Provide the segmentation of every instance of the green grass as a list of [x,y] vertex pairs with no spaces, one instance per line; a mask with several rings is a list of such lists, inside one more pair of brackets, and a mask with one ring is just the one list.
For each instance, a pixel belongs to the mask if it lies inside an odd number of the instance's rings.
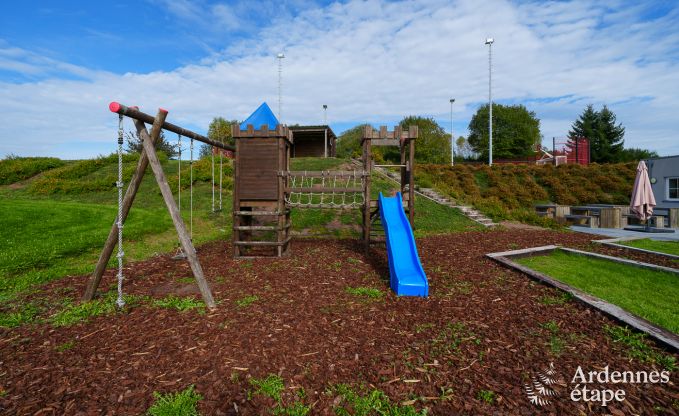
[[679,242],[673,241],[662,241],[647,239],[641,239],[637,240],[621,241],[617,243],[623,245],[642,249],[646,250],[655,251],[663,253],[675,255],[679,256]]
[[[18,291],[24,290],[37,283],[43,283],[57,276],[82,270],[79,266],[84,254],[88,254],[91,260],[93,248],[103,246],[116,213],[116,207],[82,203],[75,203],[44,200],[22,200],[0,199],[0,280],[0,300]],[[125,227],[126,239],[134,240],[146,235],[162,231],[170,227],[169,217],[162,216],[156,211],[132,209]]]
[[301,158],[290,158],[290,170],[295,171],[301,171],[305,170],[310,171],[333,170],[338,170],[341,165],[349,163],[349,159],[335,158],[326,158],[305,157]]
[[254,394],[264,395],[273,399],[277,402],[281,402],[282,399],[281,394],[285,388],[283,380],[279,375],[271,374],[263,379],[251,378],[249,381],[250,385],[255,387]]
[[477,399],[478,399],[488,404],[493,404],[495,401],[495,396],[496,396],[495,392],[488,390],[482,390],[484,389],[477,391]]
[[166,308],[175,309],[182,312],[194,309],[198,309],[204,312],[205,305],[203,301],[188,297],[179,297],[171,295],[161,299],[156,299],[152,301],[153,306],[162,308]]
[[327,393],[333,395],[340,397],[339,403],[335,407],[335,414],[339,416],[359,416],[378,415],[401,416],[411,416],[426,415],[427,413],[425,409],[419,412],[413,406],[403,406],[393,403],[385,393],[377,389],[363,392],[357,392],[349,386],[345,384],[339,384],[329,389]]
[[154,391],[154,396],[155,400],[152,406],[148,409],[147,414],[151,416],[198,416],[199,414],[197,407],[198,402],[202,399],[202,396],[196,392],[194,386],[192,385],[180,392],[163,394]]
[[255,302],[259,300],[259,297],[255,295],[249,295],[235,301],[236,305],[240,308],[244,308],[249,306]]
[[381,299],[385,294],[380,290],[375,288],[365,287],[346,287],[345,290],[348,293],[355,296],[364,297],[372,299]]
[[[252,378],[249,381],[250,385],[256,389],[252,392],[248,392],[248,396],[257,395],[268,397],[274,400],[276,404],[271,410],[271,414],[286,416],[305,416],[309,414],[311,406],[305,405],[302,401],[295,400],[288,405],[284,404],[282,394],[285,389],[284,381],[280,376],[273,374],[269,374],[266,378],[262,379]],[[303,399],[307,396],[303,388],[299,388],[296,398]]]
[[606,325],[604,329],[613,342],[622,344],[626,347],[629,357],[644,362],[653,362],[660,365],[669,371],[673,371],[679,369],[677,365],[675,357],[671,355],[658,352],[651,347],[646,339],[648,335],[638,332],[633,332],[629,327],[615,326],[610,326]]
[[516,259],[517,262],[621,307],[631,312],[679,334],[679,276],[670,273],[640,268],[601,259],[597,259],[555,250],[551,254]]

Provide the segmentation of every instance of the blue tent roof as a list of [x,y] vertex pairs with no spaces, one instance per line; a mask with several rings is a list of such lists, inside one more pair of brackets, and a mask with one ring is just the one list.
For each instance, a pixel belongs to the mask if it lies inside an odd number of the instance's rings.
[[267,125],[269,129],[274,130],[279,123],[277,119],[272,111],[265,101],[244,121],[240,125],[240,130],[246,130],[248,124],[252,124],[256,130],[260,130],[262,125]]

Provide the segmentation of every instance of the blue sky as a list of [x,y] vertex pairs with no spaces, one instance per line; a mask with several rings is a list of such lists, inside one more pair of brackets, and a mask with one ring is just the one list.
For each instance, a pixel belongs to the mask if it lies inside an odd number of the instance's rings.
[[115,117],[106,110],[109,101],[117,100],[153,114],[159,106],[170,110],[168,120],[204,133],[213,116],[242,120],[264,100],[277,108],[277,78],[276,53],[283,50],[283,121],[287,123],[321,123],[323,103],[328,105],[328,120],[337,133],[360,122],[393,125],[404,116],[414,114],[434,117],[449,131],[450,97],[456,98],[453,114],[456,135],[464,134],[471,115],[487,100],[488,52],[484,39],[493,36],[493,95],[498,103],[524,104],[540,118],[545,141],[566,136],[570,126],[587,104],[608,105],[626,128],[626,145],[653,149],[664,155],[679,154],[679,5],[676,1],[640,2],[460,0],[315,2],[311,1],[231,2],[199,0],[110,1],[28,1],[7,3],[0,20],[0,155],[53,155],[65,158],[79,158],[111,153],[115,148]]

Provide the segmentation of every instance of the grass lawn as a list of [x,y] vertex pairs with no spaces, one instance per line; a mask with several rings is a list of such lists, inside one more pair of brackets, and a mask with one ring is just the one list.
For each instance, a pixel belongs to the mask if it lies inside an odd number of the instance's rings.
[[621,241],[617,243],[628,246],[647,250],[660,252],[679,256],[679,242],[671,241],[662,241],[647,239],[638,239],[640,240]]
[[516,259],[517,262],[621,307],[675,333],[679,332],[679,275],[663,272],[655,271],[565,252],[560,250],[556,250],[547,255]]

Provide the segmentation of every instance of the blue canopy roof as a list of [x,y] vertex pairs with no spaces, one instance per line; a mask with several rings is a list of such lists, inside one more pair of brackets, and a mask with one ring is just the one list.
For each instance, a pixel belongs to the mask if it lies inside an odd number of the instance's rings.
[[279,123],[277,119],[272,111],[265,101],[244,121],[240,125],[240,130],[246,130],[249,123],[257,130],[261,129],[261,125],[267,125],[269,129],[274,130]]

